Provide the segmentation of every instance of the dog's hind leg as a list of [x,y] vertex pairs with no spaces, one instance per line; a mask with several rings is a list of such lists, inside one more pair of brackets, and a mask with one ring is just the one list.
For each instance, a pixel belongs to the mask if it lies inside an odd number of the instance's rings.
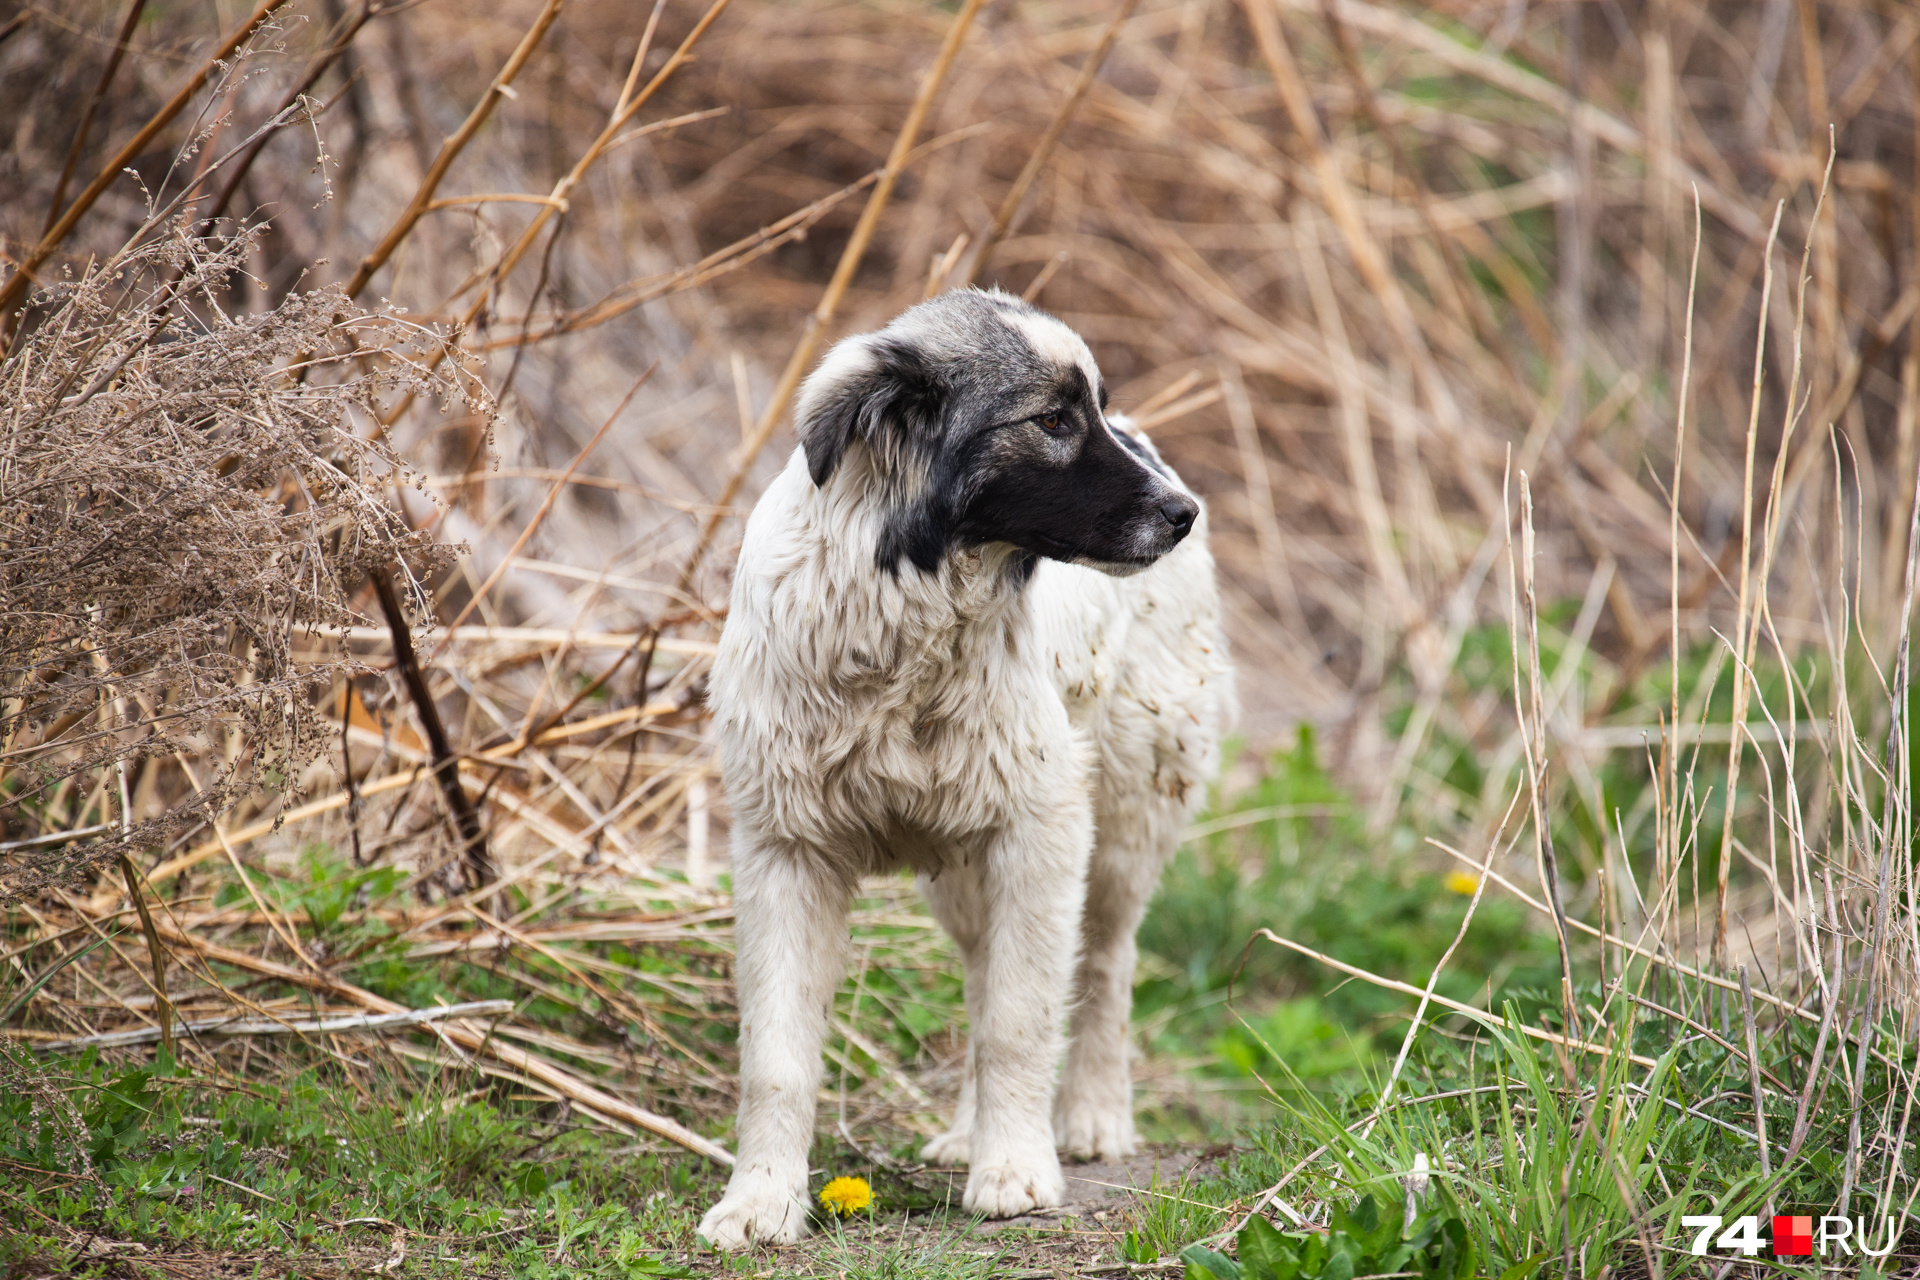
[[753,844],[749,835],[736,828],[734,899],[737,948],[736,982],[741,1023],[741,1099],[737,1129],[737,1159],[724,1197],[704,1216],[698,1232],[717,1247],[734,1250],[754,1243],[788,1243],[807,1233],[807,1158],[812,1139],[827,1005],[844,973],[851,881],[813,856],[791,848]]

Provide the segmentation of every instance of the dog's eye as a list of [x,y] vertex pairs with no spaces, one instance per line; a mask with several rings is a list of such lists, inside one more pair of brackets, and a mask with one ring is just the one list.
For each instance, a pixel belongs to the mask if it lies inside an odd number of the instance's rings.
[[1059,412],[1051,411],[1036,417],[1033,421],[1043,429],[1051,434],[1064,434],[1068,429],[1067,423]]

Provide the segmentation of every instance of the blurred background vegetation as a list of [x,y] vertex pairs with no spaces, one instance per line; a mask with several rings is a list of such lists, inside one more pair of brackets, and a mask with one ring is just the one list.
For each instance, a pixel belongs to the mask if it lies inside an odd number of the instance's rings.
[[[1272,1208],[1271,1186],[1314,1222],[1431,1158],[1490,1275],[1659,1268],[1682,1211],[1903,1213],[1916,1188],[1910,1135],[1917,961],[1905,664],[1920,405],[1920,12],[1899,0],[994,0],[990,3],[259,0],[87,0],[17,9],[0,0],[0,385],[0,874],[9,1094],[0,1194],[24,1270],[127,1266],[134,1245],[204,1258],[277,1249],[320,1266],[657,1274],[700,1262],[690,1228],[720,1171],[687,1145],[726,1137],[733,1098],[726,810],[701,697],[744,512],[793,444],[781,412],[806,353],[968,279],[1028,296],[1087,335],[1115,394],[1210,505],[1243,704],[1241,740],[1142,930],[1137,1078],[1148,1137],[1233,1151],[1102,1238],[1103,1256],[1142,1265]],[[956,1092],[963,1016],[950,948],[900,880],[872,883],[831,1031],[822,1163],[875,1176],[888,1212],[937,1202],[909,1158]],[[998,1267],[941,1236],[888,1253],[841,1237],[809,1265],[858,1274]],[[1387,1101],[1498,1086],[1530,1097],[1510,1149],[1473,1094],[1406,1115]],[[382,1029],[330,1023],[485,1001],[482,1011]],[[1597,1218],[1576,1223],[1574,1187],[1525,1181],[1547,1166],[1584,1170]],[[1583,1124],[1619,1105],[1606,1160],[1582,1163]],[[246,414],[287,422],[300,447],[264,451]],[[1668,1084],[1620,1064],[1675,1051]],[[1672,1124],[1658,1151],[1633,1126],[1647,1113]]]

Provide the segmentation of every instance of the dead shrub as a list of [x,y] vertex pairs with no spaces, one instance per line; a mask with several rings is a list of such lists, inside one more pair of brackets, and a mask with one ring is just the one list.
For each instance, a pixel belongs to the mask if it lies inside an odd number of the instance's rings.
[[[0,866],[0,900],[75,878],[116,853],[160,844],[217,817],[254,788],[287,794],[326,741],[313,696],[356,665],[335,633],[357,620],[350,595],[370,575],[397,565],[410,582],[440,557],[430,537],[411,528],[385,490],[413,479],[378,429],[381,397],[403,391],[487,416],[486,394],[457,361],[426,366],[441,336],[396,314],[366,312],[334,288],[291,292],[269,311],[234,310],[231,293],[251,245],[251,232],[201,241],[184,222],[40,293],[37,320],[0,369],[0,833],[51,832],[15,844]],[[135,809],[133,789],[161,799]]]

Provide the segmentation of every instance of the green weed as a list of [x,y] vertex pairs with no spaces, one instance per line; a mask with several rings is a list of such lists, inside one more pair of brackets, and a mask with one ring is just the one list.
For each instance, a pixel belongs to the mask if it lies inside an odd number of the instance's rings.
[[1237,1258],[1230,1258],[1198,1244],[1182,1252],[1188,1280],[1352,1280],[1356,1276],[1415,1275],[1427,1280],[1463,1280],[1476,1274],[1476,1252],[1468,1228],[1458,1217],[1435,1213],[1416,1213],[1403,1219],[1398,1206],[1367,1194],[1350,1206],[1335,1206],[1328,1228],[1322,1231],[1279,1231],[1257,1216],[1236,1233]]
[[[1326,991],[1323,972],[1310,961],[1266,944],[1248,945],[1262,926],[1373,973],[1424,978],[1458,932],[1469,898],[1416,856],[1413,832],[1403,824],[1381,841],[1370,836],[1353,800],[1326,775],[1312,730],[1302,727],[1292,749],[1270,756],[1258,784],[1197,824],[1203,834],[1171,862],[1139,935],[1143,958],[1134,1007],[1154,1051],[1201,1059],[1214,1075],[1277,1076],[1274,1066],[1284,1060],[1287,1079],[1309,1089],[1354,1089],[1364,1066],[1383,1063],[1399,1044],[1402,997],[1354,982]],[[1506,997],[1534,1008],[1537,992],[1553,987],[1559,966],[1552,941],[1512,902],[1490,898],[1482,903],[1437,992],[1461,1001]],[[1243,1021],[1260,1027],[1258,1038],[1247,1034]]]
[[1169,1185],[1163,1181],[1156,1169],[1123,1238],[1123,1246],[1131,1247],[1141,1260],[1149,1261],[1176,1252],[1182,1244],[1218,1230],[1224,1223],[1226,1198],[1219,1195],[1220,1188],[1186,1175]]

